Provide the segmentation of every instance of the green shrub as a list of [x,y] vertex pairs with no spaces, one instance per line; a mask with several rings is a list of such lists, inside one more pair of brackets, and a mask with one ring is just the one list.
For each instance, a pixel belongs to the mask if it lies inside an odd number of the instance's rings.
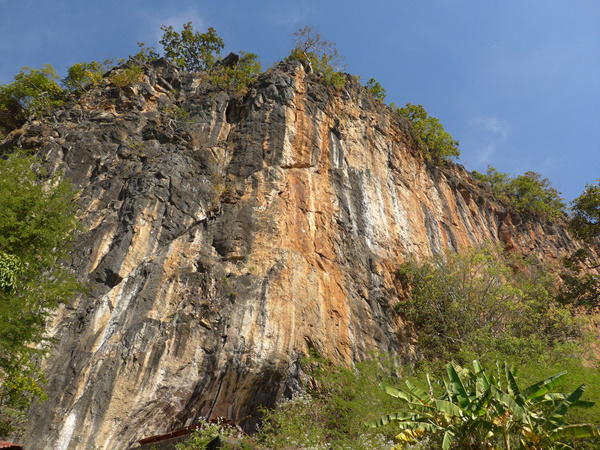
[[345,85],[346,79],[345,75],[340,71],[344,69],[342,63],[344,58],[339,54],[335,43],[322,39],[319,33],[314,30],[311,26],[306,26],[294,32],[294,46],[286,60],[296,60],[303,61],[305,65],[308,65],[313,72],[322,72],[325,82],[338,90],[342,89]]
[[176,122],[187,123],[191,121],[190,113],[182,107],[175,105],[171,106],[173,107],[166,108],[161,111],[171,119],[175,120]]
[[409,293],[408,298],[397,305],[397,310],[404,319],[414,324],[417,334],[417,347],[422,356],[429,361],[454,359],[461,362],[485,355],[489,358],[517,358],[520,363],[547,353],[550,348],[557,354],[564,352],[568,353],[583,343],[582,319],[576,319],[571,312],[554,301],[554,280],[546,269],[533,261],[513,255],[507,256],[492,248],[476,248],[457,253],[439,254],[420,263],[411,259],[400,268],[399,277]]
[[129,64],[127,67],[113,70],[108,77],[108,81],[116,87],[120,89],[131,85],[140,81],[141,76],[143,73],[142,67],[136,64]]
[[438,163],[442,163],[453,157],[460,157],[459,143],[443,128],[438,119],[428,115],[428,114],[422,105],[414,105],[407,103],[405,107],[397,109],[398,114],[408,119],[411,123],[417,139],[428,161]]
[[542,178],[540,174],[530,171],[516,177],[512,177],[506,173],[502,173],[492,166],[489,166],[485,175],[475,171],[471,174],[480,181],[487,182],[491,187],[496,198],[507,206],[509,210],[542,216],[552,219],[556,219],[564,214],[566,206],[558,191],[553,187],[548,179]]
[[218,36],[214,28],[209,27],[206,33],[194,32],[192,22],[187,22],[183,27],[181,33],[174,31],[173,27],[164,25],[160,28],[164,33],[159,43],[163,46],[166,57],[172,60],[180,67],[184,70],[202,72],[212,68],[220,56],[220,50],[224,48],[223,40]]
[[375,99],[382,103],[385,101],[386,95],[386,91],[384,87],[378,82],[374,78],[370,78],[368,82],[366,83],[365,87],[369,93],[375,97]]
[[262,70],[261,64],[257,55],[253,53],[248,53],[241,50],[239,61],[233,66],[224,67],[222,66],[215,66],[210,71],[210,81],[217,86],[226,89],[244,90],[257,79]]
[[96,61],[77,63],[68,68],[67,76],[63,79],[63,83],[69,91],[74,92],[82,91],[91,86],[96,86],[101,84],[103,74],[115,66],[116,59],[106,59],[103,61]]
[[290,448],[383,449],[389,449],[394,445],[391,441],[393,435],[391,427],[375,430],[366,429],[363,425],[365,421],[375,419],[378,410],[393,407],[393,400],[376,388],[381,381],[390,382],[396,370],[396,361],[382,356],[375,360],[359,362],[351,369],[335,366],[329,361],[314,355],[303,361],[303,368],[311,376],[310,386],[290,399],[281,401],[274,410],[263,409],[263,422],[256,436],[256,440],[267,448],[281,449]]
[[156,51],[153,46],[146,46],[146,44],[142,42],[137,42],[140,49],[136,54],[130,57],[144,64],[153,62],[153,61],[157,60],[160,56]]
[[50,113],[65,102],[65,93],[58,84],[59,78],[52,65],[46,64],[40,69],[32,69],[24,66],[19,73],[15,75],[13,83],[0,85],[0,115],[4,124],[8,125],[8,128],[18,126],[25,121],[27,115],[32,115],[41,118]]

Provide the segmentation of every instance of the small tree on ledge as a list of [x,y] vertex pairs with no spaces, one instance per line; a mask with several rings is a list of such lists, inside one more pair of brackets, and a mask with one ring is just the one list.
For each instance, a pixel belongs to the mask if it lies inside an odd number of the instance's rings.
[[459,142],[452,137],[450,133],[446,132],[438,119],[428,115],[428,114],[422,105],[414,105],[408,102],[405,107],[396,109],[398,113],[410,121],[412,125],[419,142],[422,146],[427,160],[434,162],[441,163],[448,160],[453,157],[460,157]]

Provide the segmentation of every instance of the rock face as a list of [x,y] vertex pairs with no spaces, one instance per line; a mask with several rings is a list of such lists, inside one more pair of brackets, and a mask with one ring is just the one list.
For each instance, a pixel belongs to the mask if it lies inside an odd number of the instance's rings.
[[575,248],[563,226],[508,215],[483,186],[478,186],[461,166],[428,167],[417,150],[408,124],[377,102],[351,77],[341,93],[329,88],[315,75],[306,73],[300,63],[284,63],[264,74],[245,95],[218,90],[205,83],[199,75],[184,74],[162,59],[145,68],[144,82],[122,89],[110,87],[91,89],[75,104],[56,115],[52,124],[29,123],[8,138],[10,145],[35,146],[54,169],[63,171],[81,191],[80,202],[85,231],[76,241],[72,263],[91,290],[61,311],[52,328],[58,347],[46,363],[48,400],[31,408],[27,433],[21,441],[27,448],[72,449],[95,445],[103,449],[124,448],[142,437],[166,432],[195,422],[199,416],[227,416],[252,426],[258,405],[268,405],[299,387],[299,361],[311,348],[341,364],[362,359],[371,351],[396,352],[410,359],[410,341],[393,307],[401,297],[395,271],[409,253],[420,256],[490,241],[552,261]]

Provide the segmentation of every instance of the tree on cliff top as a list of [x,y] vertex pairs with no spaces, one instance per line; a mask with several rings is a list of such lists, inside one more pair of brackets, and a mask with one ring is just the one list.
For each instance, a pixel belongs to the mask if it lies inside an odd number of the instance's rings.
[[533,171],[528,171],[521,175],[514,177],[507,173],[501,172],[489,165],[485,174],[475,171],[471,174],[478,180],[489,184],[496,198],[500,201],[510,210],[528,214],[532,214],[552,219],[556,219],[565,213],[564,200],[548,179]]
[[0,84],[0,132],[2,127],[9,131],[19,127],[24,123],[29,115],[33,115],[39,118],[65,102],[64,92],[59,85],[59,78],[54,68],[47,63],[40,69],[34,69],[24,66],[19,73],[14,76],[14,82],[7,84]]
[[425,109],[422,105],[414,105],[408,102],[405,107],[396,109],[398,113],[410,121],[412,125],[418,140],[425,152],[426,159],[439,163],[446,161],[453,157],[460,157],[459,143],[446,131],[437,118],[428,115]]
[[220,55],[220,51],[224,48],[224,42],[217,34],[214,28],[209,27],[206,33],[194,32],[192,22],[184,24],[183,29],[180,33],[174,30],[172,26],[168,26],[162,25],[161,30],[165,32],[159,42],[163,46],[166,57],[172,60],[182,68],[188,71],[205,71],[213,67]]
[[74,277],[60,262],[67,257],[68,245],[77,223],[75,212],[74,192],[70,184],[55,177],[47,177],[35,159],[22,153],[16,153],[0,159],[0,437],[18,427],[21,413],[36,398],[44,398],[43,387],[44,377],[39,364],[40,356],[47,352],[50,342],[46,334],[46,323],[60,303],[70,299],[79,286]]
[[344,57],[339,53],[335,42],[325,40],[321,36],[312,26],[308,25],[297,30],[293,35],[293,47],[286,60],[297,60],[302,61],[309,66],[312,71],[322,73],[327,84],[334,86],[336,89],[340,89],[344,86],[346,79],[341,70],[346,69],[343,65]]

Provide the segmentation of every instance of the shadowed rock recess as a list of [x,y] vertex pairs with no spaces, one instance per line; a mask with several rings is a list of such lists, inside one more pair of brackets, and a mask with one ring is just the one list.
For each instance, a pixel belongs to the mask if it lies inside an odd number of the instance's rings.
[[71,263],[91,290],[60,311],[51,328],[58,345],[46,362],[48,400],[31,408],[27,433],[21,440],[27,448],[72,449],[95,445],[103,449],[124,448],[141,438],[193,424],[200,416],[239,418],[249,430],[255,423],[258,405],[269,405],[298,389],[302,375],[298,364],[310,348],[340,364],[365,359],[372,351],[395,352],[406,358],[413,357],[409,336],[393,309],[401,294],[395,270],[410,252],[421,257],[446,249],[492,242],[553,262],[575,248],[563,225],[507,214],[483,185],[477,185],[460,165],[448,164],[439,169],[425,165],[406,122],[374,100],[351,76],[340,93],[326,86],[317,74],[307,74],[300,63],[283,63],[263,74],[246,94],[212,88],[200,75],[182,73],[163,58],[145,67],[144,81],[120,90],[115,87],[93,88],[46,123],[31,122],[9,136],[9,144],[36,148],[56,171],[62,171],[81,190],[80,203],[85,231],[77,239]]

